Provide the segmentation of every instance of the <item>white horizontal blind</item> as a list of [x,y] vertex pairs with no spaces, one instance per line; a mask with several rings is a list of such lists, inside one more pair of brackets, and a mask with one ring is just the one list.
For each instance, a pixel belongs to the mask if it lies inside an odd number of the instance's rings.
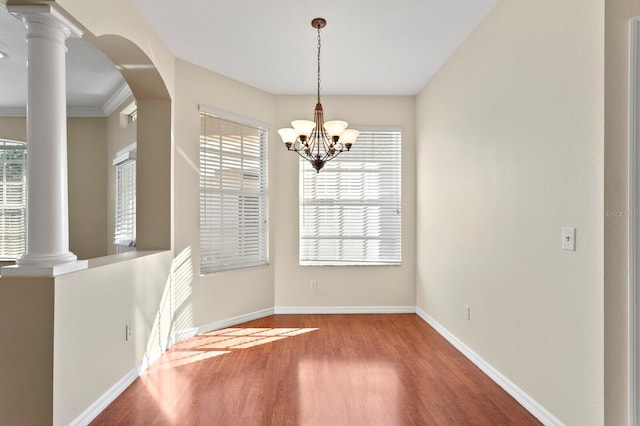
[[[127,155],[119,155],[114,162],[116,169],[116,198],[115,221],[114,243],[120,246],[134,248],[136,241],[136,163],[135,154],[131,155],[128,152]],[[119,247],[118,252],[127,251]]]
[[201,111],[200,166],[200,275],[222,271],[267,265],[268,260],[267,193],[267,129],[224,119],[214,114]]
[[20,142],[0,140],[0,231],[2,235],[0,242],[0,259],[16,259],[26,252],[26,210],[27,206],[26,187],[26,145]]
[[300,265],[346,265],[401,264],[401,130],[387,131],[362,131],[351,150],[326,163],[318,174],[308,161],[301,160],[300,203]]

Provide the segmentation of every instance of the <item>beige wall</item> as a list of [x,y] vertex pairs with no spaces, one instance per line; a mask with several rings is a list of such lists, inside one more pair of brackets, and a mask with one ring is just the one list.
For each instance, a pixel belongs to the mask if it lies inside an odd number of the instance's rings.
[[[53,331],[54,342],[53,387],[54,425],[68,425],[97,400],[112,386],[140,365],[145,357],[149,355],[175,331],[170,327],[159,327],[173,321],[179,306],[166,303],[168,296],[177,293],[177,283],[172,279],[173,257],[171,252],[148,254],[142,252],[117,255],[111,262],[108,258],[90,262],[90,269],[55,277],[55,323]],[[130,341],[125,340],[125,325],[134,327]],[[187,290],[180,288],[180,293]]]
[[177,59],[176,64],[176,83],[174,113],[176,128],[174,142],[174,186],[175,254],[189,253],[194,266],[193,291],[190,300],[193,311],[193,324],[200,325],[272,307],[273,303],[273,253],[274,241],[277,237],[274,226],[274,204],[281,202],[277,197],[279,183],[271,174],[269,184],[271,252],[269,266],[258,268],[199,276],[199,142],[200,130],[198,105],[207,106],[271,125],[269,136],[269,164],[272,171],[274,163],[273,147],[277,145],[277,135],[273,128],[275,105],[273,96],[264,92]]
[[[352,128],[365,127],[400,127],[403,131],[402,158],[402,266],[353,266],[327,267],[298,265],[299,230],[298,213],[299,205],[298,156],[291,152],[287,152],[280,138],[276,135],[277,143],[271,154],[277,166],[271,170],[277,204],[275,208],[275,249],[275,306],[279,308],[290,307],[329,306],[415,306],[415,98],[407,96],[324,96],[322,101],[327,120],[338,118],[347,120]],[[292,120],[303,118],[312,119],[316,99],[312,96],[277,96],[276,101],[277,115],[276,128],[289,127]],[[308,286],[311,280],[317,280],[318,289],[312,292]]]
[[107,204],[107,174],[105,162],[107,147],[107,127],[105,118],[68,118],[67,134],[69,198],[69,243],[71,251],[81,259],[88,259],[107,255],[106,245],[107,239],[106,228],[107,218],[106,214]]
[[[106,208],[107,202],[106,196],[107,188],[105,159],[107,142],[107,127],[105,118],[68,118],[67,123],[67,141],[69,196],[69,240],[70,250],[81,259],[87,259],[107,255],[107,236],[106,232],[107,222]],[[26,141],[26,119],[22,117],[0,117],[0,138]]]
[[173,145],[171,116],[172,112],[172,104],[170,99],[138,99],[136,180],[136,242],[138,250],[167,250],[172,248],[172,165]]
[[[169,100],[138,100],[130,97],[108,117],[107,123],[108,147],[107,151],[108,201],[107,215],[108,219],[107,240],[107,249],[109,254],[113,254],[117,251],[113,241],[115,222],[116,169],[113,165],[113,160],[118,152],[135,143],[137,144],[136,185],[137,204],[136,206],[137,246],[139,250],[152,250],[171,249],[171,207],[170,203],[171,173],[171,151],[170,147],[171,121],[171,105]],[[136,101],[137,120],[131,123],[122,111]]]
[[20,141],[26,142],[26,121],[24,117],[0,117],[0,138],[5,139]]
[[[629,19],[635,16],[640,16],[640,4],[636,1],[615,1],[607,0],[605,4],[605,49],[606,53],[605,80],[605,139],[604,180],[605,186],[604,209],[613,212],[628,212],[628,155],[629,49]],[[628,318],[627,314],[628,298],[628,218],[626,214],[605,217],[604,265],[605,277],[604,309],[605,351],[605,420],[607,425],[623,425],[627,423],[628,405]]]
[[47,425],[52,423],[53,407],[53,375],[52,371],[54,362],[53,345],[54,295],[53,278],[1,278],[0,283],[0,339],[2,343],[2,361],[0,365],[0,425]]
[[[604,20],[603,0],[534,1],[512,0],[500,2],[417,97],[417,123],[418,198],[417,305],[565,424],[594,425],[604,422],[603,219]],[[577,252],[561,251],[561,227],[577,227]],[[471,321],[464,321],[463,305],[471,306]]]

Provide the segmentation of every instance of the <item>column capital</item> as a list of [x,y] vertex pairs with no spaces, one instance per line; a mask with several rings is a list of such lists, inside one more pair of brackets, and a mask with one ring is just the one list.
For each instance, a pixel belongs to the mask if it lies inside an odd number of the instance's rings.
[[[59,11],[51,5],[10,5],[6,7],[10,13],[22,21],[27,27],[30,35],[34,30],[33,24],[40,24],[62,31],[65,39],[71,37],[78,38],[83,35],[83,31],[68,19]],[[38,36],[43,36],[39,31]]]

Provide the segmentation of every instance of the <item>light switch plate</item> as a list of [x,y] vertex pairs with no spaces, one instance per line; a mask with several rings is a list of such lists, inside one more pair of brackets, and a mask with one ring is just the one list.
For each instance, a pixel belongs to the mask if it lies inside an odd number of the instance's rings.
[[562,250],[576,251],[575,237],[576,239],[576,227],[562,227]]

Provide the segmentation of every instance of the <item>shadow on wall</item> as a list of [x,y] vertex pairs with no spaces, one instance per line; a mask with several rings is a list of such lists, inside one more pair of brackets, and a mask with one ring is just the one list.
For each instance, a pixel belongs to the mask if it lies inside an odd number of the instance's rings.
[[196,331],[193,327],[193,309],[190,300],[194,278],[194,273],[191,248],[189,246],[174,258],[150,333],[143,359],[142,367],[146,369],[175,342],[194,335]]

